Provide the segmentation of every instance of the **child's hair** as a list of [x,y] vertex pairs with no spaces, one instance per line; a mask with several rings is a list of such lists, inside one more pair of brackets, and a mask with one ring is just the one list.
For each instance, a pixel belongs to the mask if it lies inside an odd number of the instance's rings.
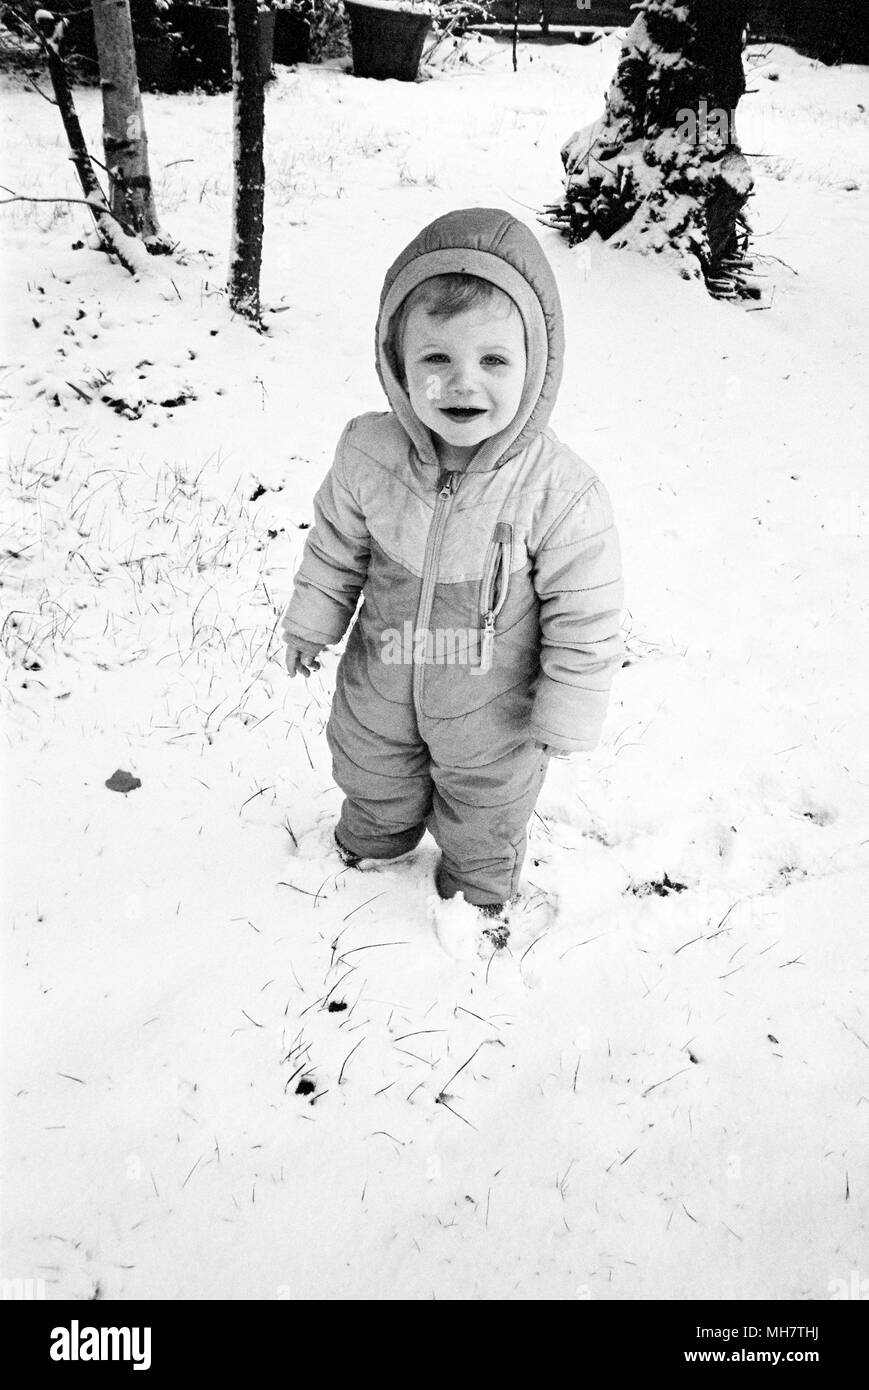
[[429,315],[435,318],[450,319],[478,304],[505,303],[518,312],[518,308],[511,296],[488,280],[468,273],[446,273],[424,280],[405,296],[392,318],[385,347],[391,358],[393,369],[400,380],[404,381],[404,334],[409,314],[414,307],[423,306]]

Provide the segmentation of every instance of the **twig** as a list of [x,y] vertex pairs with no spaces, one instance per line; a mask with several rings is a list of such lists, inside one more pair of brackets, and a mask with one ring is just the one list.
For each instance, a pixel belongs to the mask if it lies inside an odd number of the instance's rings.
[[23,74],[24,81],[39,95],[50,104],[57,107],[58,103],[55,99],[47,95],[33,80],[28,74]]
[[758,254],[756,258],[759,260],[764,261],[770,260],[775,261],[791,271],[794,275],[799,276],[799,272],[780,257],[769,254]]
[[[84,206],[94,213],[98,206],[86,199],[60,196],[54,197],[38,197],[26,195],[14,194],[7,198],[0,199],[0,205],[24,201],[34,203],[70,203]],[[104,210],[100,205],[98,210],[114,219],[126,234],[130,234],[126,226],[107,206]]]

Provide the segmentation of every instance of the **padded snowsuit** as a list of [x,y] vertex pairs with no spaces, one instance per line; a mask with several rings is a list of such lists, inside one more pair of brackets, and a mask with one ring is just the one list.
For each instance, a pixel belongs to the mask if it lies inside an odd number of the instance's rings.
[[[339,642],[363,599],[340,663],[327,733],[336,781],[346,795],[337,829],[339,841],[360,856],[392,858],[416,846],[427,825],[443,853],[436,884],[444,898],[460,889],[473,904],[503,902],[517,892],[528,824],[550,757],[534,741],[562,750],[591,750],[597,744],[621,647],[619,630],[622,595],[619,548],[608,495],[594,472],[546,427],[563,370],[562,312],[554,275],[534,235],[506,211],[470,208],[441,217],[423,230],[390,267],[382,292],[376,334],[376,366],[392,411],[358,416],[344,428],[332,466],[314,500],[315,516],[283,622],[285,636],[323,645]],[[421,280],[457,271],[489,279],[512,297],[523,315],[528,370],[518,412],[509,426],[482,443],[463,472],[441,469],[430,430],[416,417],[391,352],[388,325],[403,299]]]

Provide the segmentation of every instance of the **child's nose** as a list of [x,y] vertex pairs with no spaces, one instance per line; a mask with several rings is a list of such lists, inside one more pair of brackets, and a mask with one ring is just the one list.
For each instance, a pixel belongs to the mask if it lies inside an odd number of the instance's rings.
[[468,362],[458,361],[453,364],[451,376],[451,384],[454,390],[472,390],[474,385],[473,364]]

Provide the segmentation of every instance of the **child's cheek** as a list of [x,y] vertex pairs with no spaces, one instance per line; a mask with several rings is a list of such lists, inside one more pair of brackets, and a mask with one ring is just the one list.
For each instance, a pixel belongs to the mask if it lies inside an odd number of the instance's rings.
[[425,391],[426,396],[429,401],[439,401],[442,396],[441,379],[436,373],[430,373],[427,377]]

